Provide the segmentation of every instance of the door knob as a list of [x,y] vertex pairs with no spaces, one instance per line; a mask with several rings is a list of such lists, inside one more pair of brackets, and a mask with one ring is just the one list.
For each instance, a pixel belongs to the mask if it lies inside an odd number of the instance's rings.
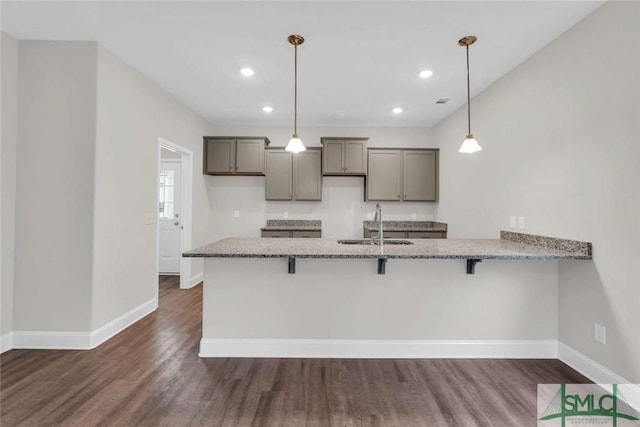
[[175,226],[179,225],[179,222],[174,222],[174,225],[177,225]]

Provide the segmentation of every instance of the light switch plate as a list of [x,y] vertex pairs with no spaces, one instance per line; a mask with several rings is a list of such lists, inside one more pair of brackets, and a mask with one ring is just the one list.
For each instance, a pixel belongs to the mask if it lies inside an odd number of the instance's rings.
[[152,225],[156,223],[156,215],[158,214],[152,213],[147,213],[145,214],[144,215],[143,224],[146,225]]
[[240,216],[240,211],[238,210],[234,210],[233,214],[234,216],[234,218],[239,218]]
[[602,325],[595,323],[594,326],[594,337],[595,341],[599,342],[602,344],[606,345],[606,328]]
[[517,220],[515,215],[511,215],[513,216],[510,216],[509,224],[510,228],[514,229],[517,228]]
[[369,220],[373,220],[374,216],[373,212],[367,212],[367,219]]
[[524,229],[525,227],[525,218],[524,216],[520,216],[519,218],[518,216],[518,228],[520,229]]
[[415,212],[411,214],[411,218],[412,220],[416,220],[417,219],[417,215]]
[[284,211],[283,216],[283,218],[287,219],[289,216],[288,211]]

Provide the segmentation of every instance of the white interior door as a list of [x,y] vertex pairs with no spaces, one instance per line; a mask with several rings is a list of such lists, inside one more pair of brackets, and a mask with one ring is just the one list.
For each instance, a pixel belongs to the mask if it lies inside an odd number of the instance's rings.
[[160,169],[159,188],[159,274],[180,274],[180,242],[182,226],[181,225],[181,208],[180,204],[181,198],[180,192],[181,188],[180,177],[181,179],[181,166],[179,161],[170,162],[162,160]]

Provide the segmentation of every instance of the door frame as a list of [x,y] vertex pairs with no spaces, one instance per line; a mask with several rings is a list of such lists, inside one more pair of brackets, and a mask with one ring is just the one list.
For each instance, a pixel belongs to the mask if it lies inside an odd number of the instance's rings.
[[[160,172],[161,166],[161,149],[163,148],[180,154],[181,172],[181,222],[182,228],[180,236],[180,252],[181,254],[191,249],[192,239],[192,197],[193,175],[193,152],[186,148],[163,138],[158,138],[156,180],[156,276],[159,276],[159,229],[160,223],[157,216],[159,201]],[[193,286],[191,280],[192,263],[190,258],[180,257],[180,289],[187,289]]]

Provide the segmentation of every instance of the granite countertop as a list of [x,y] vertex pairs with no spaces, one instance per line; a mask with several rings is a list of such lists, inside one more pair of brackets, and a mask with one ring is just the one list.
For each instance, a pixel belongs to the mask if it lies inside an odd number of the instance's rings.
[[321,231],[321,220],[267,220],[266,226],[261,228],[261,231]]
[[[383,231],[422,231],[447,232],[447,224],[445,223],[430,221],[383,221]],[[378,231],[378,223],[374,221],[363,221],[363,227],[370,231]]]
[[591,259],[591,243],[502,231],[500,239],[411,239],[412,245],[386,245],[382,248],[372,245],[349,245],[339,244],[337,239],[316,239],[292,238],[287,239],[251,238],[229,238],[183,253],[184,257],[283,258],[361,258],[466,259]]

